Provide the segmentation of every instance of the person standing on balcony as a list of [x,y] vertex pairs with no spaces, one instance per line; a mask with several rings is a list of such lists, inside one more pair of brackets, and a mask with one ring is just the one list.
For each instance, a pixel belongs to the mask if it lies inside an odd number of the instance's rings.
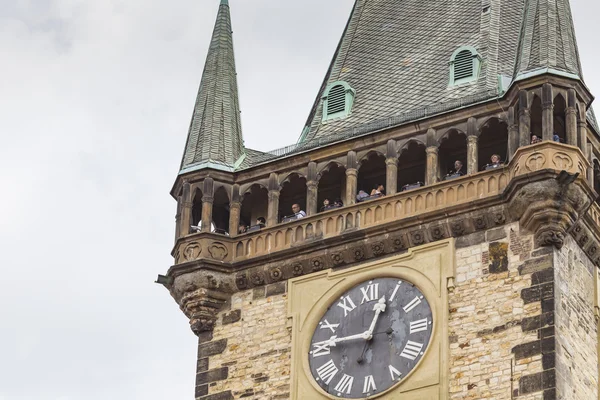
[[377,197],[383,196],[384,194],[384,185],[380,184],[376,184],[371,192],[370,196]]
[[301,210],[300,205],[296,203],[292,205],[292,210],[296,218],[296,219],[300,219],[306,217],[306,215],[305,211]]
[[460,160],[456,160],[454,164],[454,170],[455,168],[454,175],[458,175],[462,176],[466,174],[464,173],[463,168],[463,164]]

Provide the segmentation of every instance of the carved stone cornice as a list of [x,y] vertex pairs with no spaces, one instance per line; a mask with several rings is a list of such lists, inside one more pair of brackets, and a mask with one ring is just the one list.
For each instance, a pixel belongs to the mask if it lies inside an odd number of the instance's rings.
[[182,295],[179,303],[181,308],[185,315],[189,318],[192,331],[197,335],[207,331],[212,331],[216,322],[217,316],[228,299],[229,295],[216,290],[212,290],[200,288],[192,291],[186,292]]

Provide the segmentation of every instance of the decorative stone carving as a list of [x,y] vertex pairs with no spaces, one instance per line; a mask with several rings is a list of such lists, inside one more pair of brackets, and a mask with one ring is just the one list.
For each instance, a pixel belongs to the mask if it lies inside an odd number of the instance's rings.
[[334,268],[335,267],[342,265],[345,263],[342,252],[335,252],[330,255]]
[[421,230],[417,230],[419,231],[414,231],[410,233],[411,235],[411,240],[414,245],[420,245],[424,243],[425,241],[425,236]]
[[216,242],[214,242],[208,249],[208,250],[210,254],[213,259],[221,261],[222,260],[228,255],[228,251],[226,247],[222,243]]
[[316,257],[311,260],[311,262],[312,270],[316,272],[316,271],[320,271],[324,269],[325,267],[325,263],[324,263],[322,258],[320,257]]
[[496,213],[494,216],[494,223],[497,225],[502,225],[506,222],[506,218],[504,214],[502,213]]
[[241,273],[236,276],[236,285],[239,290],[244,290],[248,288],[248,279],[246,275],[246,273]]
[[385,252],[385,247],[383,242],[376,242],[371,244],[371,248],[374,256],[380,256],[384,254]]
[[264,284],[265,282],[264,278],[260,272],[255,270],[253,271],[252,271],[250,275],[250,279],[251,283],[255,286],[260,286]]
[[474,218],[473,219],[473,224],[476,230],[484,230],[487,228],[487,224],[486,220],[484,216],[478,216]]
[[[548,179],[523,185],[513,197],[508,208],[512,218],[519,220],[522,227],[534,233],[537,246],[553,246],[560,249],[564,243],[564,239],[571,226],[577,221],[581,212],[586,209],[591,200],[586,189],[580,186],[581,180],[574,180],[563,177],[559,179]],[[579,227],[575,227],[576,232]]]
[[184,247],[183,253],[183,257],[187,262],[192,261],[199,259],[202,252],[202,249],[200,243],[196,242],[191,242]]
[[441,240],[445,238],[445,234],[444,230],[442,226],[435,226],[430,229],[431,236],[434,241]]
[[269,275],[271,279],[271,281],[275,282],[280,281],[283,277],[283,273],[280,267],[274,267],[270,269],[269,270]]
[[217,279],[213,276],[212,275],[208,275],[207,278],[207,284],[208,288],[213,289],[219,288],[218,287],[218,283]]
[[574,164],[572,159],[565,153],[561,152],[557,152],[553,157],[552,160],[555,167],[560,170],[570,170],[573,166]]
[[464,224],[462,220],[458,221],[456,221],[452,223],[451,222],[451,227],[452,235],[455,237],[461,236],[464,234],[465,230]]
[[548,229],[542,232],[539,232],[536,236],[536,242],[537,246],[541,247],[548,246],[553,246],[560,250],[564,244],[564,232],[558,231]]
[[587,243],[589,239],[588,235],[586,234],[580,238],[578,242],[579,242],[580,247],[582,247],[583,248]]
[[294,276],[300,276],[304,274],[304,269],[302,264],[298,262],[298,263],[293,264],[292,268],[292,272]]
[[542,168],[546,162],[546,157],[541,153],[536,152],[536,153],[531,154],[527,159],[525,163],[525,165],[526,169],[530,172],[536,171],[542,169]]
[[213,330],[217,317],[218,313],[227,300],[228,296],[222,292],[206,289],[199,289],[192,292],[188,292],[183,295],[180,303],[183,311],[190,320],[190,327],[195,334],[199,335],[204,332]]
[[392,245],[395,251],[399,251],[404,250],[406,249],[406,245],[404,241],[402,236],[397,236],[393,238],[392,239]]
[[362,247],[356,247],[352,249],[352,254],[355,261],[360,261],[364,259],[365,257],[365,253]]

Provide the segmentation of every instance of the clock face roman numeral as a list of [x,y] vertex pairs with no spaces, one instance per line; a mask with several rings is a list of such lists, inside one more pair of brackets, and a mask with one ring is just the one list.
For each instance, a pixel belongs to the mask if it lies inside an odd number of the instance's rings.
[[[311,352],[313,358],[331,354],[330,353],[330,348],[331,344],[327,341],[325,342],[313,343],[314,348]],[[335,339],[335,335],[333,338]]]
[[370,282],[367,287],[361,287],[360,290],[362,294],[362,299],[361,304],[372,301],[377,300],[378,300],[379,296],[379,284],[377,283],[374,284]]
[[352,394],[351,393],[352,387],[354,379],[354,377],[344,374],[340,381],[338,383],[335,387],[334,390],[340,393]]
[[419,320],[410,322],[410,334],[417,333],[417,332],[426,331],[428,328],[428,320],[427,318]]
[[346,317],[348,313],[355,309],[357,307],[349,296],[345,296],[347,297],[342,297],[342,301],[337,304],[340,307],[344,310],[344,317]]
[[322,379],[325,384],[329,385],[329,384],[338,371],[338,369],[334,363],[333,360],[329,360],[327,363],[318,368],[317,367],[317,372],[318,376]]
[[389,365],[389,370],[391,377],[391,378],[393,382],[396,378],[395,379],[394,374],[396,374],[398,378],[400,377],[401,373],[396,368],[391,365]]
[[321,329],[330,329],[332,333],[335,333],[335,329],[341,324],[331,324],[325,319],[324,321],[320,323],[321,327]]
[[421,298],[422,300],[423,296],[416,296],[412,301],[405,306],[403,308],[406,314],[407,313],[409,312],[416,307],[421,303]]
[[374,379],[372,375],[369,375],[365,377],[363,388],[363,393],[368,393],[376,390],[377,389],[375,384]]
[[394,299],[402,282],[403,281],[398,281],[395,287],[394,288],[392,293],[389,299],[389,302],[392,302]]
[[418,356],[421,351],[423,344],[416,342],[411,341],[409,340],[406,345],[400,356],[414,361]]

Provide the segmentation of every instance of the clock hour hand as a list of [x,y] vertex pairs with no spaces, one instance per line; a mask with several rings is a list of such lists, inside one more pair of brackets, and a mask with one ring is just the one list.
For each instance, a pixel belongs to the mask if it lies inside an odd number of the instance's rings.
[[368,334],[368,338],[365,340],[369,340],[373,338],[372,337],[376,324],[381,313],[385,312],[386,308],[386,303],[385,296],[380,299],[379,300],[374,306],[375,315],[372,321],[368,331],[364,334]]

